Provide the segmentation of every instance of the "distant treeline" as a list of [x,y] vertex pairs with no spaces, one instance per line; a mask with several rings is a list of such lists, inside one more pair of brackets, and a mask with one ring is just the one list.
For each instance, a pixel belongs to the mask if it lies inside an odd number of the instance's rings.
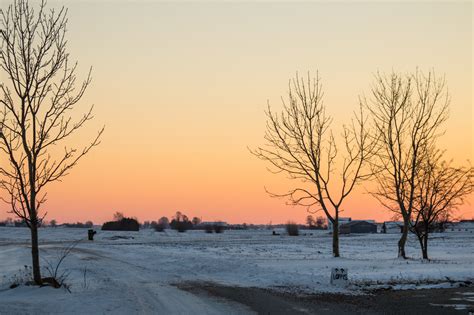
[[14,220],[10,218],[5,219],[7,220],[1,221],[0,222],[0,226],[6,226],[23,227],[27,227],[27,225],[25,221],[23,220]]
[[[57,224],[57,221],[53,219],[53,220],[49,221],[41,220],[39,224],[39,227],[57,227],[62,226],[60,227],[77,228],[89,228],[93,227],[93,222],[91,221],[71,223],[67,223]],[[14,220],[10,218],[5,219],[7,220],[1,221],[0,222],[0,226],[21,227],[27,227],[27,224],[25,220]]]
[[[79,222],[73,223],[66,223],[59,225],[62,226],[70,228],[89,228],[93,227],[93,222],[91,221],[87,221],[84,223]],[[49,225],[52,226],[54,225]],[[54,226],[56,226],[55,224]]]
[[[164,216],[156,221],[145,221],[141,224],[137,218],[127,218],[120,212],[115,213],[112,221],[105,222],[102,226],[102,230],[114,230],[137,231],[140,229],[153,229],[159,232],[169,229],[176,230],[180,232],[184,232],[188,230],[203,230],[207,232],[214,232],[219,233],[225,230],[245,230],[268,229],[285,229],[287,224],[249,224],[245,223],[239,224],[228,224],[222,221],[212,222],[203,222],[198,216],[191,219],[183,213],[179,211],[170,219]],[[42,221],[40,227],[56,227],[79,228],[92,228],[94,225],[92,221],[59,224],[53,219],[49,221]],[[310,214],[306,220],[306,224],[298,224],[298,229],[327,229],[326,220],[322,217],[313,218]],[[0,221],[0,226],[27,227],[25,220],[14,220],[8,217],[5,221]]]

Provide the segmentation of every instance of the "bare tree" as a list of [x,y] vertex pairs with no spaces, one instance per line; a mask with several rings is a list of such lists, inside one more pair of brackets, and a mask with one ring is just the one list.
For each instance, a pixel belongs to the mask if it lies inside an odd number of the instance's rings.
[[113,220],[116,221],[122,221],[120,220],[124,219],[124,215],[123,212],[120,212],[118,211],[114,213],[113,216]]
[[158,221],[158,222],[153,221],[152,224],[152,226],[156,231],[161,232],[162,232],[169,227],[169,219],[166,217],[161,217]]
[[158,221],[158,224],[160,224],[164,226],[166,228],[168,227],[169,223],[169,219],[166,217],[165,216],[161,217]]
[[192,222],[194,226],[199,225],[202,221],[201,219],[197,217],[193,217]]
[[324,217],[320,216],[319,215],[316,219],[316,227],[320,229],[326,228],[325,227],[325,221]]
[[370,176],[363,171],[365,163],[372,153],[374,142],[369,135],[366,126],[366,119],[360,106],[360,113],[356,115],[349,126],[343,126],[342,138],[345,155],[339,160],[341,168],[338,185],[330,189],[330,179],[334,173],[337,162],[338,152],[334,135],[329,129],[332,119],[327,115],[323,101],[322,85],[318,75],[312,79],[309,74],[306,80],[297,76],[289,82],[288,101],[282,98],[283,109],[280,115],[272,112],[269,104],[267,112],[266,145],[250,152],[271,165],[275,173],[286,173],[290,178],[300,182],[299,187],[295,188],[284,194],[271,194],[271,196],[288,198],[291,204],[304,206],[311,212],[323,210],[328,219],[333,225],[333,255],[339,258],[339,215],[343,202],[349,195],[357,184]]
[[0,67],[3,72],[2,77],[7,80],[0,83],[0,153],[5,154],[1,162],[8,161],[8,165],[2,164],[0,171],[3,178],[0,182],[0,186],[7,191],[10,197],[4,200],[10,204],[13,213],[25,221],[31,232],[33,276],[36,283],[41,284],[42,280],[40,270],[38,247],[38,227],[45,214],[40,214],[41,207],[46,200],[44,190],[49,183],[61,180],[76,165],[79,160],[98,144],[103,130],[83,149],[65,148],[62,153],[58,153],[55,147],[82,127],[93,118],[92,107],[77,119],[73,118],[72,111],[83,95],[91,80],[90,71],[86,79],[78,85],[76,74],[77,63],[71,64],[67,47],[66,33],[67,11],[64,7],[58,11],[46,9],[44,1],[35,12],[27,0],[17,0],[6,8],[0,10],[1,39]]
[[413,209],[413,219],[411,223],[411,230],[417,237],[419,241],[423,258],[428,260],[428,241],[430,233],[437,230],[443,230],[446,222],[452,215],[453,210],[462,205],[466,197],[472,193],[474,188],[473,167],[453,167],[451,162],[442,161],[442,153],[435,151],[428,156],[427,160],[423,164],[420,171],[417,175],[417,189],[415,193],[415,197]]
[[398,256],[406,258],[405,247],[412,215],[417,187],[417,177],[420,172],[424,161],[440,134],[440,126],[447,120],[449,99],[444,78],[437,78],[432,70],[426,75],[416,70],[415,75],[392,73],[388,75],[376,74],[375,83],[372,89],[372,100],[364,101],[372,115],[378,137],[377,157],[372,165],[378,184],[378,188],[373,194],[383,206],[399,215],[403,218],[403,224],[402,235],[398,243]]

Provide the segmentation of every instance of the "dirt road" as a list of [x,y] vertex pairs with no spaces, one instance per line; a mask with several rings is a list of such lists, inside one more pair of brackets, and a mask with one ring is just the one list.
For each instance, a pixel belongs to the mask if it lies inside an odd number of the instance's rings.
[[259,314],[385,314],[474,314],[474,288],[432,289],[426,290],[380,291],[365,295],[318,294],[301,296],[264,289],[220,286],[213,284],[191,283],[184,285],[180,285],[179,288],[199,295],[208,295],[213,297],[222,298],[242,304]]

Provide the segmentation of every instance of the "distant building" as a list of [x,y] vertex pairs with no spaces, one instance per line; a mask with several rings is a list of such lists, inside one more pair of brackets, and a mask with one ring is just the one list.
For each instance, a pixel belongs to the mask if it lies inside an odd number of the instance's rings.
[[[349,217],[340,217],[339,220],[339,226],[341,226],[341,225],[352,221],[353,220]],[[328,229],[332,234],[333,230],[333,225],[331,221],[330,220],[326,220],[328,221]]]
[[458,222],[456,222],[448,223],[446,227],[446,232],[465,232],[474,233],[474,220],[462,220]]
[[366,221],[356,220],[358,221],[353,221],[340,225],[339,230],[340,234],[362,233],[377,233],[377,226],[375,223]]
[[[375,224],[375,220],[370,219],[364,220],[352,220],[352,218],[350,217],[340,217],[339,220],[339,227],[340,227],[344,224],[352,222],[367,222]],[[328,221],[327,228],[331,234],[333,231],[333,225],[331,221],[329,219]]]
[[[404,224],[403,222],[399,221],[386,221],[382,223],[385,224],[386,232],[388,234],[400,233],[402,232],[402,228]],[[381,230],[380,232],[382,232]]]

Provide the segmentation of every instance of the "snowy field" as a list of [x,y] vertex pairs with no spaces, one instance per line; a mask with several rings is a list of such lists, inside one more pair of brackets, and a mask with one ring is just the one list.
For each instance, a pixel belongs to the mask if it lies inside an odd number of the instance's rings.
[[[94,242],[86,241],[87,229],[61,228],[48,228],[40,229],[41,256],[54,263],[62,249],[77,240],[81,240],[66,259],[61,268],[69,273],[67,282],[70,286],[70,290],[21,286],[14,289],[8,289],[14,278],[25,265],[31,265],[29,247],[29,229],[0,227],[0,313],[30,313],[42,306],[44,312],[108,313],[123,314],[140,312],[189,313],[202,314],[241,313],[246,311],[240,305],[195,295],[178,289],[177,284],[199,282],[210,282],[233,286],[269,288],[301,293],[332,292],[359,294],[364,289],[387,287],[402,289],[457,286],[461,283],[474,282],[474,233],[451,233],[433,234],[429,247],[430,261],[426,262],[420,259],[419,245],[414,237],[410,236],[406,253],[412,258],[406,260],[396,259],[398,234],[374,234],[341,236],[341,258],[332,258],[331,253],[331,237],[327,232],[303,231],[300,237],[272,236],[270,230],[252,231],[226,231],[222,234],[207,234],[202,231],[189,231],[184,234],[169,230],[162,233],[146,230],[138,232],[126,232],[98,231]],[[349,270],[350,285],[345,289],[328,284],[332,267],[343,267]]]

